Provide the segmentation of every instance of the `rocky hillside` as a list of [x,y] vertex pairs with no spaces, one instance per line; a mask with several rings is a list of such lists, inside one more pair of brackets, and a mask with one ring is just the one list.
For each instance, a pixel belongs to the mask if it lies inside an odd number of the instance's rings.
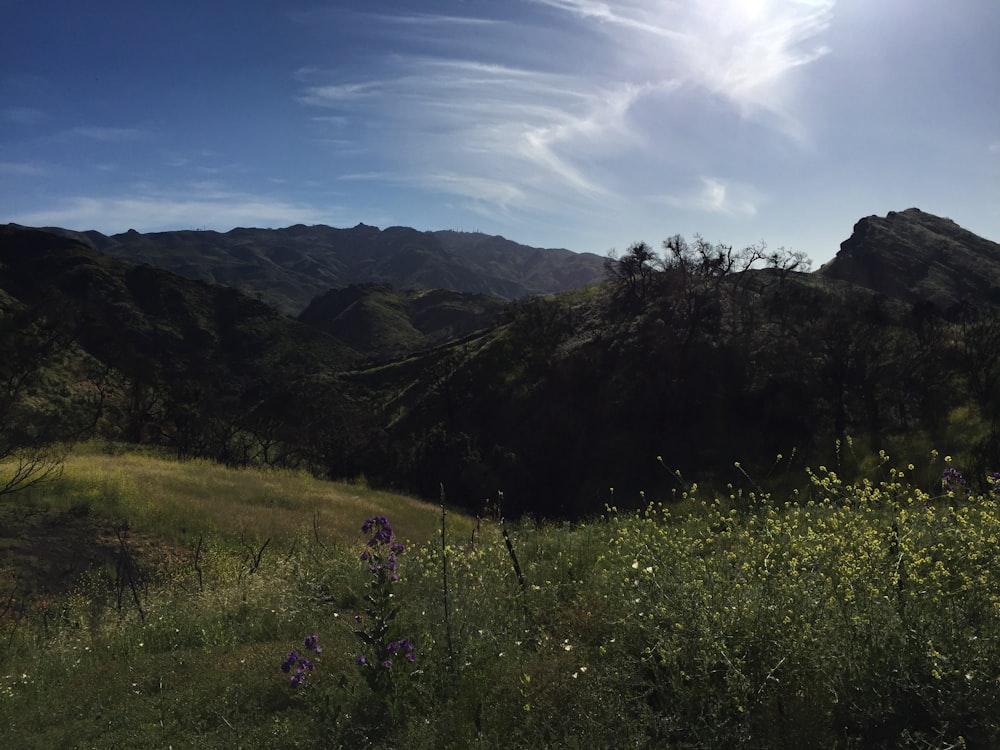
[[837,256],[816,272],[825,278],[845,281],[911,304],[920,301],[930,301],[942,311],[962,302],[978,305],[1000,305],[1000,244],[975,235],[949,219],[938,217],[915,208],[899,212],[889,212],[886,217],[870,216],[857,221],[851,236],[843,242]]

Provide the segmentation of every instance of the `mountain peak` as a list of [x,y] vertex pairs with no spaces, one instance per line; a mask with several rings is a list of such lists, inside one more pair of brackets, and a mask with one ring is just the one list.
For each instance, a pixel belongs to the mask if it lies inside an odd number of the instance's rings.
[[931,301],[943,310],[963,302],[974,304],[997,304],[1000,300],[1000,245],[968,231],[950,219],[933,215],[915,207],[898,212],[890,211],[885,217],[869,216],[857,221],[850,237],[842,243],[836,257],[817,271],[823,276],[864,287],[911,304],[921,301]]

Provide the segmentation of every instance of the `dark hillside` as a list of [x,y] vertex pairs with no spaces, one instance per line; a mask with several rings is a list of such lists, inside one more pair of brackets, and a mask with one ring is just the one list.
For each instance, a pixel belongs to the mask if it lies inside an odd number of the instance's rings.
[[910,304],[930,303],[943,311],[963,302],[974,305],[1000,305],[1000,245],[969,232],[950,220],[911,208],[900,212],[889,212],[885,218],[872,216],[861,219],[855,226],[851,237],[844,241],[837,256],[817,272],[825,278],[843,280]]
[[[305,442],[326,440],[347,403],[331,374],[357,363],[360,355],[332,337],[281,314],[234,289],[189,280],[157,268],[129,264],[101,254],[71,238],[7,226],[0,229],[0,286],[9,297],[34,310],[57,310],[62,323],[71,330],[73,344],[105,368],[91,388],[104,394],[103,429],[105,435],[135,442],[165,443],[182,455],[205,455],[232,463],[246,463],[261,457],[273,460],[315,452]],[[327,410],[325,426],[318,424],[321,403]]]
[[[368,476],[434,497],[440,482],[451,488],[448,497],[475,510],[502,489],[508,511],[567,517],[598,512],[606,502],[639,504],[641,490],[660,497],[697,480],[719,490],[787,470],[788,462],[829,463],[845,458],[834,449],[852,439],[862,453],[917,439],[932,444],[946,432],[950,412],[971,399],[977,359],[956,348],[950,336],[964,335],[956,323],[931,314],[915,315],[913,304],[824,275],[795,272],[796,256],[777,254],[755,258],[755,247],[742,251],[671,237],[662,256],[646,249],[611,262],[604,288],[511,304],[504,325],[486,334],[410,360],[352,376],[379,387],[386,396],[386,430],[365,460]],[[985,415],[1000,381],[994,378],[977,403]]]

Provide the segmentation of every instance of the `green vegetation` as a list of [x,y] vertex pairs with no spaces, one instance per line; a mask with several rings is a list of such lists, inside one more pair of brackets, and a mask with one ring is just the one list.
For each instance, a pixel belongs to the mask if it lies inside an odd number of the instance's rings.
[[374,361],[384,361],[443,344],[493,326],[497,323],[506,303],[504,299],[444,290],[396,290],[387,284],[363,284],[332,290],[315,298],[299,316],[299,320],[326,332]]
[[[498,516],[475,520],[358,485],[330,485],[295,473],[236,471],[200,462],[174,463],[152,455],[90,451],[71,455],[61,479],[10,498],[2,508],[9,523],[44,513],[54,525],[76,516],[118,530],[118,540],[105,565],[93,567],[66,591],[30,595],[10,586],[18,571],[7,570],[0,620],[0,720],[10,747],[288,747],[582,747],[773,748],[830,747],[994,747],[1000,740],[1000,577],[994,552],[1000,536],[1000,492],[973,493],[951,458],[933,455],[916,466],[895,464],[885,453],[857,463],[862,478],[850,484],[829,467],[784,478],[793,489],[768,495],[740,464],[734,470],[745,479],[717,496],[691,485],[635,512],[609,510],[586,523],[503,523]],[[373,644],[386,642],[415,660],[388,681],[357,660]],[[305,683],[294,689],[280,668],[292,649],[311,660]],[[383,527],[380,516],[389,518],[406,549],[364,546]]]

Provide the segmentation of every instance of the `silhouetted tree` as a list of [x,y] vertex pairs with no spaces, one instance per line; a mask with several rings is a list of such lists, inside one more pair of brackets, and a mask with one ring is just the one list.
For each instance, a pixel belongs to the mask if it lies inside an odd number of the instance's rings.
[[605,274],[616,297],[630,307],[636,307],[644,304],[652,287],[654,275],[661,266],[661,260],[650,246],[643,241],[631,244],[625,254],[620,258],[612,251],[605,261]]

